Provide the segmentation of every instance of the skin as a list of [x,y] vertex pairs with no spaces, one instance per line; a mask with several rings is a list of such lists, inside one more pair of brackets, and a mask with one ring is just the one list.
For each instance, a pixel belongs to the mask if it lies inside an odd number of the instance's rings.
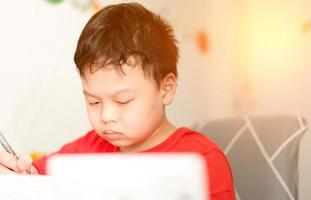
[[32,161],[31,157],[27,155],[23,155],[19,156],[19,160],[17,160],[10,154],[4,151],[1,151],[0,154],[0,173],[3,174],[38,174],[38,173],[35,167],[32,166]]
[[119,147],[120,151],[125,152],[140,152],[151,148],[159,144],[172,134],[176,128],[168,121],[165,112],[165,107],[171,103],[175,94],[176,86],[176,77],[172,74],[168,74],[162,81],[159,88],[152,79],[145,76],[140,64],[132,66],[125,64],[121,65],[125,75],[118,71],[111,65],[99,69],[92,73],[87,73],[84,79],[82,77],[82,85],[85,96],[89,121],[97,134],[115,146]]
[[[159,88],[153,79],[145,76],[140,63],[137,61],[135,65],[131,65],[123,64],[122,67],[124,74],[116,70],[114,66],[110,65],[98,69],[92,72],[87,72],[83,78],[81,78],[83,91],[85,97],[88,116],[90,123],[98,135],[117,147],[123,152],[140,152],[151,148],[161,143],[169,137],[177,129],[169,121],[166,116],[165,107],[171,103],[175,95],[176,87],[176,78],[174,74],[170,73],[162,80]],[[31,165],[32,162],[30,156],[20,156],[20,160],[16,160],[13,156],[4,151],[0,153],[0,173],[7,174],[29,174],[30,170],[34,174],[38,174],[37,170]]]

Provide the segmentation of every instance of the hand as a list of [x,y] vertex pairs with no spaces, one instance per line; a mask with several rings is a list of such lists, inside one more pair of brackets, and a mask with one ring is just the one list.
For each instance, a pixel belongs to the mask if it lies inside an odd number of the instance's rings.
[[24,155],[20,156],[18,160],[15,158],[10,154],[5,151],[1,151],[0,154],[0,174],[38,174],[37,170],[32,165],[32,160],[30,156]]

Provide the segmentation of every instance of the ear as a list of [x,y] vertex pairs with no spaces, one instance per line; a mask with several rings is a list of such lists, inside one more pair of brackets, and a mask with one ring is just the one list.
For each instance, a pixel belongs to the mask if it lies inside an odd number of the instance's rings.
[[176,74],[170,73],[165,76],[165,77],[161,82],[160,90],[162,97],[162,101],[164,105],[170,105],[173,100],[175,95],[177,83],[177,79],[175,75]]

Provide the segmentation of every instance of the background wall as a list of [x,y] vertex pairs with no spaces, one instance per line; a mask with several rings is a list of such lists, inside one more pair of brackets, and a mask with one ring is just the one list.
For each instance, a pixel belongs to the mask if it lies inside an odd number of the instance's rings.
[[[311,0],[227,0],[223,1],[211,0],[198,0],[194,3],[186,0],[140,0],[142,4],[165,17],[172,23],[179,41],[180,52],[179,71],[180,75],[176,101],[169,107],[168,115],[177,126],[194,126],[211,119],[229,117],[247,113],[260,115],[286,113],[301,114],[311,123],[310,89],[311,59],[309,55],[311,48],[311,31],[303,33],[303,23],[310,21]],[[75,70],[73,55],[80,32],[95,9],[84,5],[82,1],[65,0],[57,5],[45,0],[35,0],[21,1],[13,0],[1,2],[0,11],[1,30],[0,35],[0,129],[19,152],[41,151],[48,152],[56,150],[63,144],[85,133],[90,127],[86,115],[79,77]],[[307,190],[311,182],[311,136],[309,132],[303,137],[300,161],[300,199],[311,199],[311,191]],[[120,1],[96,1],[99,6]],[[205,50],[199,47],[202,41],[200,33],[204,34],[203,42],[206,46]],[[81,2],[80,6],[73,2]]]
[[9,139],[18,151],[28,151],[32,150],[47,151],[54,149],[64,142],[72,138],[86,130],[88,125],[82,105],[83,101],[79,86],[79,80],[74,68],[73,55],[76,42],[81,30],[90,14],[74,8],[68,1],[60,5],[54,5],[44,1],[30,0],[28,1],[12,1],[2,2],[0,7],[1,33],[0,41],[1,45],[0,50],[0,89],[1,93],[0,108],[0,123],[1,131],[8,135]]
[[[249,71],[249,82],[252,88],[251,94],[249,95],[252,102],[248,102],[251,113],[264,115],[278,113],[286,113],[299,114],[305,117],[311,125],[311,64],[310,49],[311,51],[311,33],[309,27],[307,32],[303,32],[304,25],[311,22],[311,0],[300,0],[296,1],[290,0],[265,0],[261,1],[251,0],[240,1],[243,5],[244,25],[244,34],[246,38],[244,47],[245,63]],[[300,199],[311,199],[310,185],[311,181],[311,134],[310,130],[304,136],[301,141],[300,164]]]

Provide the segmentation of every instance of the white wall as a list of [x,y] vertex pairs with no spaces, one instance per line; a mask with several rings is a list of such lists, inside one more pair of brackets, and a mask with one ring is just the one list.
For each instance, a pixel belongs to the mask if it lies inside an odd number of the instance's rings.
[[0,104],[0,123],[1,131],[5,133],[12,144],[19,151],[28,151],[32,150],[45,151],[55,150],[63,142],[82,134],[89,127],[84,113],[83,100],[80,90],[80,85],[73,61],[73,55],[76,42],[83,26],[87,19],[89,14],[79,11],[66,2],[60,5],[54,5],[50,4],[46,1],[28,0],[30,1],[10,1],[2,2],[0,8],[0,22],[1,26],[0,39],[0,89],[1,93]]

